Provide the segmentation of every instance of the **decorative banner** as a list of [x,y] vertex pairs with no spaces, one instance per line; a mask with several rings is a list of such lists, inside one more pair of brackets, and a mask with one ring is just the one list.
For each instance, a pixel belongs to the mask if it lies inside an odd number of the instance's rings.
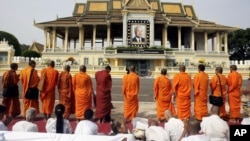
[[127,33],[128,45],[132,47],[149,47],[149,42],[150,28],[150,24],[148,20],[128,20],[127,26],[128,24]]

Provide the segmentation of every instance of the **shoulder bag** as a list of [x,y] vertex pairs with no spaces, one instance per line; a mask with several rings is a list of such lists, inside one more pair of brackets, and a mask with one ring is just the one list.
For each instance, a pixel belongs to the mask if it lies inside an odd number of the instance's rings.
[[31,79],[34,69],[31,70],[30,78],[28,84],[28,89],[25,95],[25,98],[28,99],[35,100],[33,99],[38,99],[39,92],[37,87],[30,87],[30,83]]
[[217,76],[219,80],[220,85],[221,95],[219,96],[214,96],[213,94],[213,90],[212,92],[210,96],[209,95],[209,100],[210,104],[217,106],[219,106],[219,107],[223,105],[223,99],[222,95],[223,95],[221,83],[220,78],[217,74]]

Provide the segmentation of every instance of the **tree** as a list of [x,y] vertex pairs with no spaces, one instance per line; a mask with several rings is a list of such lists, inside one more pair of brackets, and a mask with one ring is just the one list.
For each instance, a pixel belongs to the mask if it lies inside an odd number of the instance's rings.
[[228,36],[228,46],[230,53],[230,60],[246,60],[250,59],[250,28],[248,28],[245,30],[241,29],[231,33]]
[[0,41],[3,41],[4,39],[9,42],[8,43],[8,44],[13,46],[13,47],[15,50],[15,56],[20,56],[21,54],[21,50],[19,42],[15,36],[9,33],[2,31],[0,31]]
[[22,44],[20,44],[21,54],[22,54],[29,49],[30,45]]
[[24,52],[23,55],[25,57],[31,57],[29,58],[34,57],[41,57],[41,53],[40,55],[38,52],[30,50],[28,50]]

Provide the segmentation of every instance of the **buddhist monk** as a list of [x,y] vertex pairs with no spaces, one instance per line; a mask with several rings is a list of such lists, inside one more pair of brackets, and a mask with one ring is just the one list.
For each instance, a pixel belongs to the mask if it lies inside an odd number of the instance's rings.
[[19,76],[16,72],[18,68],[18,65],[15,63],[11,63],[10,67],[11,69],[11,70],[4,72],[3,76],[2,77],[2,88],[5,89],[8,87],[9,87],[9,89],[15,90],[15,92],[13,91],[10,92],[15,95],[7,96],[7,95],[3,97],[3,101],[2,102],[4,106],[5,104],[6,110],[6,114],[5,112],[6,118],[13,118],[19,115],[21,111],[20,107],[19,94],[18,88]]
[[80,68],[80,72],[74,75],[72,80],[73,90],[73,91],[75,95],[75,118],[79,121],[83,119],[84,119],[84,114],[87,109],[91,109],[92,107],[92,98],[93,90],[91,77],[86,73],[86,67],[85,65],[81,65]]
[[168,109],[173,110],[172,113],[175,113],[175,109],[174,111],[173,105],[171,101],[172,97],[172,88],[171,81],[169,79],[166,75],[167,74],[167,70],[165,68],[161,70],[161,76],[157,77],[154,82],[154,97],[156,101],[157,117],[159,121],[163,122],[165,120],[164,111]]
[[44,91],[41,92],[40,95],[41,100],[42,104],[42,111],[44,115],[45,120],[47,121],[51,116],[51,115],[53,112],[55,101],[55,89],[57,84],[58,78],[59,73],[58,72],[54,67],[55,66],[55,62],[53,60],[49,60],[51,61],[48,61],[47,68],[42,69],[41,72],[41,76],[46,76],[45,78]]
[[138,97],[140,82],[139,77],[135,72],[135,68],[134,66],[130,66],[129,72],[124,79],[122,84],[124,99],[124,118],[125,118],[127,122],[129,122],[135,117],[136,117],[138,110],[139,105],[138,104]]
[[96,84],[96,105],[95,118],[99,120],[98,123],[110,122],[111,118],[110,116],[111,112],[112,105],[111,100],[111,93],[112,83],[112,79],[110,74],[111,68],[110,66],[106,66],[104,70],[96,72],[95,74]]
[[58,86],[57,84],[59,95],[59,103],[64,105],[65,109],[64,116],[63,114],[64,119],[69,119],[70,114],[73,113],[75,113],[71,111],[72,102],[73,103],[74,103],[74,99],[72,99],[73,95],[72,86],[72,77],[70,73],[70,67],[71,66],[68,65],[64,66],[64,71],[63,71],[59,74],[58,81]]
[[[222,73],[223,73],[223,68],[221,67],[216,67],[215,71],[215,75],[212,78],[210,84],[211,91],[214,96],[222,96],[223,98],[223,104],[224,105],[220,106],[220,117],[224,118],[226,115],[227,114],[225,109],[226,95],[227,90],[226,88],[228,84],[227,79]],[[221,90],[222,88],[222,92],[221,94]],[[221,85],[220,83],[221,81]]]
[[241,116],[241,112],[240,114],[241,108],[241,92],[242,80],[242,76],[241,74],[237,72],[237,66],[235,65],[231,65],[230,68],[230,72],[227,79],[228,79],[228,87],[229,103],[229,107],[230,121],[233,122],[240,122],[239,119]]
[[207,116],[208,112],[207,101],[207,96],[209,80],[208,74],[204,72],[205,70],[205,65],[201,64],[199,64],[198,67],[198,72],[194,77],[193,88],[194,86],[194,110],[195,118],[200,121],[201,121],[204,116]]
[[183,120],[188,119],[190,118],[191,110],[191,94],[192,84],[191,80],[190,75],[185,72],[186,68],[184,65],[180,65],[179,68],[179,73],[175,74],[173,78],[173,93],[176,98],[177,110],[177,115],[179,119]]
[[[36,62],[32,60],[30,61],[29,62],[29,66],[22,70],[21,69],[20,76],[20,80],[23,87],[22,92],[23,105],[23,109],[22,114],[24,118],[26,115],[26,110],[31,107],[37,108],[36,109],[36,114],[39,114],[39,103],[38,99],[27,99],[26,100],[25,95],[28,89],[28,87],[37,87],[38,83],[39,83],[40,79],[38,75],[37,70],[35,70],[36,64]],[[30,84],[29,82],[30,80]]]

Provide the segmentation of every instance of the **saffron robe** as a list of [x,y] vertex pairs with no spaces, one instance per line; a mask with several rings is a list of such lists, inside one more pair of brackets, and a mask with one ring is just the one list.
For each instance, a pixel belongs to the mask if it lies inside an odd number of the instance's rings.
[[91,109],[92,107],[92,96],[93,90],[92,85],[92,81],[89,75],[85,72],[81,72],[74,75],[72,81],[73,89],[75,96],[75,115],[76,119],[84,119],[84,114],[87,109]]
[[191,111],[191,94],[192,84],[190,76],[186,73],[185,72],[181,72],[179,73],[174,75],[173,82],[173,91],[174,91],[176,95],[177,113],[178,118],[182,120],[190,117]]
[[195,94],[194,95],[194,110],[195,118],[199,120],[203,120],[201,119],[208,114],[208,107],[207,102],[208,96],[207,91],[208,93],[209,78],[207,73],[203,72],[200,72],[195,75],[193,85]]
[[228,87],[229,103],[229,110],[230,118],[240,118],[241,116],[241,112],[240,114],[241,108],[241,93],[242,79],[242,75],[235,71],[231,71],[233,72],[229,73],[227,80],[228,80]]
[[[8,117],[15,117],[19,115],[21,111],[20,105],[19,96],[15,96],[17,97],[3,97],[3,99],[2,104],[5,105],[6,109],[5,115]],[[17,75],[15,71],[9,70],[11,71],[8,71],[4,72],[3,76],[2,77],[2,87],[3,89],[7,87],[7,85],[12,85],[10,86],[18,85],[19,80],[19,76]],[[7,82],[10,81],[9,83]]]
[[[25,118],[26,114],[26,110],[31,107],[37,108],[36,109],[36,113],[39,114],[39,103],[38,99],[31,99],[33,100],[27,99],[26,100],[25,95],[27,91],[29,86],[28,87],[28,83],[30,86],[31,87],[37,87],[38,83],[39,83],[40,79],[38,75],[37,70],[34,69],[30,79],[30,75],[31,73],[32,67],[29,66],[25,68],[26,69],[21,70],[20,75],[20,80],[23,87],[22,91],[23,105],[23,109],[22,114]],[[30,84],[29,84],[29,80],[30,80]]]
[[70,114],[75,113],[73,112],[71,107],[74,102],[73,96],[72,81],[72,77],[70,73],[66,71],[64,71],[60,73],[58,78],[58,82],[57,86],[59,94],[59,103],[64,105],[65,107],[65,111],[63,117],[66,119],[68,119],[70,115]]
[[165,110],[170,109],[174,115],[175,113],[175,109],[174,111],[173,105],[171,101],[172,97],[172,88],[171,81],[164,75],[160,75],[162,76],[157,77],[154,82],[154,95],[156,102],[157,115],[158,119],[163,119],[165,118],[164,115]]
[[107,70],[104,70],[96,72],[95,76],[96,82],[96,105],[95,118],[100,119],[98,118],[103,118],[107,116],[110,116],[112,107],[111,98],[111,97],[112,79],[110,74],[109,74]]
[[52,114],[53,112],[55,101],[55,90],[57,83],[58,79],[58,75],[59,75],[58,71],[52,67],[48,67],[41,70],[41,76],[43,76],[46,70],[46,75],[44,87],[44,91],[40,93],[40,96],[42,104],[42,112],[45,114]]
[[139,77],[136,73],[132,72],[131,72],[123,77],[122,86],[124,98],[124,118],[128,120],[132,120],[137,115],[139,106],[138,103],[138,97],[140,82]]
[[[222,92],[223,101],[223,105],[220,108],[220,116],[222,117],[226,116],[225,101],[226,103],[226,94],[227,90],[226,88],[228,83],[227,82],[227,78],[222,74],[218,74],[221,82]],[[221,90],[219,80],[217,75],[214,75],[211,80],[210,85],[211,91],[212,91],[214,96],[221,96]]]

